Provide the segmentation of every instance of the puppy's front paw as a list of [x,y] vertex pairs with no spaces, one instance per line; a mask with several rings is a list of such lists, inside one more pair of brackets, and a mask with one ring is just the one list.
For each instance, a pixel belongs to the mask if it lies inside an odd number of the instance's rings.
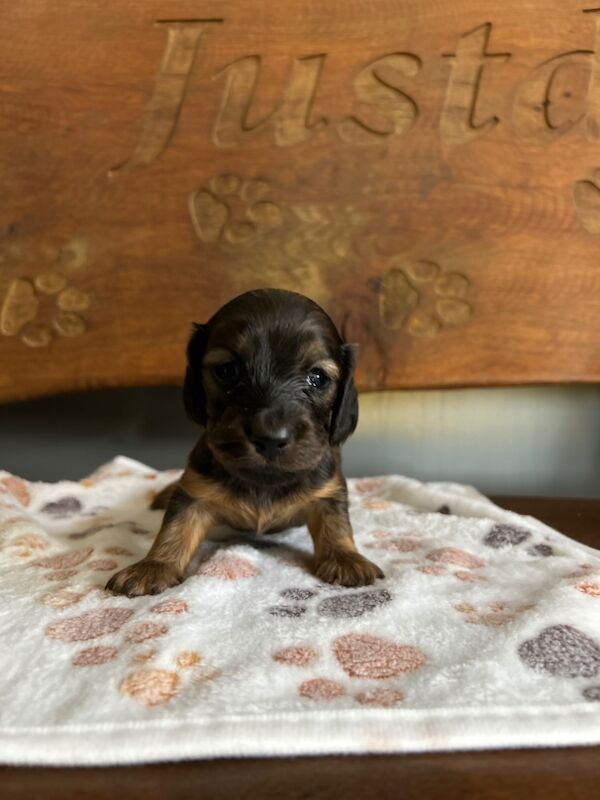
[[106,589],[116,594],[123,594],[129,597],[151,594],[157,594],[182,582],[183,576],[173,566],[157,561],[144,559],[116,573],[106,584]]
[[357,552],[341,551],[333,554],[317,563],[315,573],[318,578],[325,582],[350,587],[356,587],[370,585],[378,578],[383,578],[384,574],[378,566]]

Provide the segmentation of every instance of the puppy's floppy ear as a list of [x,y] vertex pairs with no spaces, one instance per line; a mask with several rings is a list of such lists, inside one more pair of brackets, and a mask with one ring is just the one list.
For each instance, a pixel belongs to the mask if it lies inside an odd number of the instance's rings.
[[207,325],[193,323],[192,333],[187,346],[187,367],[183,390],[183,396],[184,406],[188,417],[198,424],[205,426],[207,422],[207,415],[206,398],[202,381],[202,362],[208,337]]
[[358,355],[358,344],[343,344],[340,349],[340,359],[341,373],[337,392],[332,411],[329,432],[329,438],[332,445],[342,444],[355,430],[358,420],[358,398],[353,377]]

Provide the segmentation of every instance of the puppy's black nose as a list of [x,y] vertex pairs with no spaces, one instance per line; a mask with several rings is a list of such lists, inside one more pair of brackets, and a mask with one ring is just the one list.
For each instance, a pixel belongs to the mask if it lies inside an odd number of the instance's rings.
[[251,442],[259,453],[269,460],[273,460],[288,444],[290,440],[289,432],[287,428],[283,427],[268,433],[268,436],[264,431],[260,434],[254,433],[251,438]]
[[260,454],[269,460],[274,460],[290,443],[292,438],[292,430],[287,426],[285,409],[279,408],[264,408],[256,411],[246,427],[246,434],[248,439]]

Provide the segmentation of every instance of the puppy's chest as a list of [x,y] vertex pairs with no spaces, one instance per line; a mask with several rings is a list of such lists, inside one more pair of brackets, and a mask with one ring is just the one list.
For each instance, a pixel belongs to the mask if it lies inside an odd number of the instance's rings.
[[272,500],[240,494],[200,475],[192,470],[188,470],[182,478],[180,484],[184,491],[203,505],[212,517],[214,524],[225,524],[240,530],[249,530],[262,533],[298,526],[305,523],[309,511],[315,503],[335,495],[339,488],[339,479],[336,475],[317,488],[295,491],[287,496]]
[[233,498],[218,510],[222,521],[234,528],[241,530],[252,530],[259,534],[282,529],[303,523],[308,498],[292,502],[256,503],[245,501],[238,498]]

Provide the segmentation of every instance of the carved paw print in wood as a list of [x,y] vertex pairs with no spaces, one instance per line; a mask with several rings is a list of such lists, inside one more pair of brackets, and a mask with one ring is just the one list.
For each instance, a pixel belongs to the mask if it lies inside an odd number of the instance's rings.
[[576,212],[584,228],[591,234],[600,234],[600,168],[594,171],[593,179],[580,180],[576,181],[573,186],[573,195]]
[[471,290],[471,281],[465,275],[455,272],[444,272],[437,263],[427,260],[406,261],[399,259],[394,259],[385,273],[379,285],[379,314],[384,327],[391,329],[403,329],[412,336],[429,337],[437,335],[444,326],[463,324],[471,318],[473,311],[472,306],[467,300]]
[[87,327],[86,322],[82,314],[90,306],[90,297],[88,293],[71,284],[64,272],[84,265],[87,258],[86,242],[76,236],[72,241],[59,248],[49,246],[44,249],[44,257],[53,262],[47,270],[42,269],[32,277],[26,276],[14,278],[9,284],[0,306],[0,333],[5,336],[19,336],[24,345],[34,348],[48,347],[56,335],[62,337],[75,337],[84,333]]
[[232,244],[244,243],[266,230],[278,227],[282,224],[282,212],[281,207],[268,198],[271,191],[270,183],[262,179],[245,179],[233,174],[222,174],[212,178],[206,186],[196,190],[190,195],[189,202],[190,215],[197,235],[203,242],[214,242],[224,240]]

